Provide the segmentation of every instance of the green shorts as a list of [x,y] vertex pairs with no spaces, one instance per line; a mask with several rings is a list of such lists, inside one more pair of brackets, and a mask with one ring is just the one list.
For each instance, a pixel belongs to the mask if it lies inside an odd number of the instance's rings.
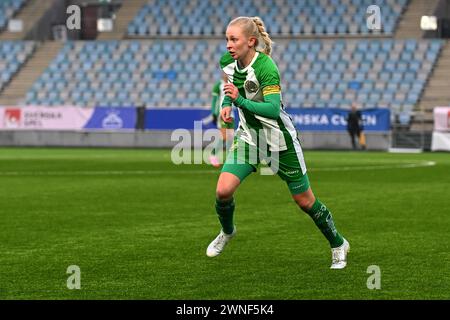
[[294,145],[288,146],[288,149],[280,152],[264,152],[256,147],[251,145],[240,139],[235,138],[221,171],[231,173],[238,177],[241,182],[249,175],[253,172],[256,172],[259,165],[262,161],[266,162],[269,166],[273,173],[275,173],[283,180],[287,183],[289,189],[293,195],[305,192],[310,186],[302,151],[299,142],[293,142],[299,145]]

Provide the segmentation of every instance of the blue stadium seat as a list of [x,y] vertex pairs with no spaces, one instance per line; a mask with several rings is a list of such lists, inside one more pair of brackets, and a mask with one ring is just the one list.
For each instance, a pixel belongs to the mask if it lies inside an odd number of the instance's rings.
[[[101,101],[116,105],[127,104],[163,107],[209,106],[211,97],[208,91],[218,76],[217,67],[218,61],[225,48],[223,41],[187,40],[159,40],[150,42],[128,41],[74,42],[67,42],[47,70],[35,83],[25,97],[28,104],[39,98],[39,102],[64,103],[75,101],[91,105]],[[365,106],[381,104],[388,107],[394,105],[415,105],[419,99],[431,69],[422,68],[422,61],[416,57],[423,46],[433,54],[427,66],[434,64],[443,42],[426,40],[393,40],[294,40],[280,41],[274,49],[274,60],[278,63],[282,79],[283,97],[293,107],[329,106],[333,105],[348,108],[352,95]],[[199,59],[196,52],[206,53],[205,59]],[[75,45],[80,48],[78,55],[72,53]],[[361,84],[357,87],[351,86],[354,81]],[[36,96],[42,92],[44,96]],[[117,55],[118,47],[121,53]]]
[[[223,35],[223,30],[231,19],[230,12],[245,12],[245,15],[254,16],[261,16],[266,23],[268,31],[273,34],[281,34],[287,30],[295,34],[307,33],[324,34],[342,34],[353,33],[352,24],[357,27],[356,32],[369,35],[374,32],[367,30],[365,22],[365,10],[370,3],[366,1],[348,1],[335,4],[335,0],[328,0],[313,3],[307,0],[297,0],[290,11],[282,10],[286,4],[282,1],[274,1],[269,4],[265,3],[264,7],[271,9],[262,11],[261,6],[257,1],[244,2],[235,0],[227,1],[225,6],[221,1],[215,7],[211,7],[208,0],[198,0],[194,8],[189,2],[174,2],[162,0],[155,0],[143,6],[129,24],[127,29],[128,35],[133,36],[163,35],[172,34],[172,30],[178,35],[208,35],[217,34],[216,29]],[[383,33],[390,36],[393,32],[402,10],[406,5],[403,0],[386,0],[382,5],[383,9],[384,25]],[[178,21],[180,27],[173,30],[167,21]],[[346,19],[349,15],[354,18],[351,23]],[[183,12],[190,12],[189,16],[183,16]],[[278,22],[283,22],[283,26]]]
[[[12,78],[19,70],[26,61],[31,55],[35,48],[35,42],[13,41],[1,41],[0,44],[0,90],[1,91]],[[30,50],[25,50],[25,46],[29,46]],[[10,4],[12,3],[7,1],[6,4]],[[5,5],[3,2],[0,6]],[[19,60],[19,54],[21,57]]]

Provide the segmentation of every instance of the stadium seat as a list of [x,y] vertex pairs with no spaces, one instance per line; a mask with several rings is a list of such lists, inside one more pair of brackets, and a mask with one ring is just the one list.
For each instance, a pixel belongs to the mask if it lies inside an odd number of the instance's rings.
[[27,0],[4,0],[0,1],[0,30],[4,29],[7,25],[9,20],[14,17],[19,10],[23,7]]
[[[274,35],[298,34],[335,35],[344,35],[355,34],[372,35],[373,31],[368,29],[365,22],[365,12],[367,7],[373,3],[369,1],[345,1],[337,3],[333,0],[325,0],[318,2],[314,2],[307,0],[276,0],[269,3],[252,0],[245,2],[234,0],[223,2],[216,2],[213,9],[207,0],[197,0],[194,6],[191,2],[180,1],[155,0],[142,7],[127,27],[128,35],[132,37],[142,37],[162,35],[185,35],[204,36],[219,35],[223,34],[227,23],[240,11],[245,12],[245,15],[262,17],[266,24],[268,32]],[[405,0],[386,0],[382,2],[384,24],[381,32],[387,35],[393,35],[398,20],[406,4]],[[189,17],[183,17],[182,12],[189,12]]]
[[[47,69],[35,83],[25,97],[27,103],[43,104],[60,102],[66,104],[78,99],[92,106],[104,104],[119,106],[123,104],[162,107],[207,107],[210,103],[210,91],[216,78],[218,61],[224,49],[223,40],[197,40],[193,39],[140,42],[136,40],[83,42],[67,42]],[[283,90],[283,100],[286,107],[336,106],[348,108],[354,98],[364,107],[375,106],[380,103],[399,113],[402,105],[413,105],[417,103],[442,46],[442,41],[428,40],[367,39],[363,40],[294,40],[278,40],[272,56],[279,66]],[[193,52],[207,52],[204,59],[200,59]],[[426,60],[416,59],[421,53]],[[11,44],[6,44],[8,51]]]
[[35,49],[35,43],[30,41],[1,41],[0,44],[0,91],[7,85],[12,78],[19,70],[22,66],[29,58],[32,54]]

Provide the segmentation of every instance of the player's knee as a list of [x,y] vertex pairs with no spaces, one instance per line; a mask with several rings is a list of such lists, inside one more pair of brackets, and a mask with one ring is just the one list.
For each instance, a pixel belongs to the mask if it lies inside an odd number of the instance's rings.
[[227,187],[223,186],[218,186],[216,190],[216,198],[219,200],[227,200],[232,198],[233,196],[233,192],[232,188]]
[[310,197],[298,197],[294,199],[297,204],[303,211],[308,212],[312,207],[314,205],[315,199]]

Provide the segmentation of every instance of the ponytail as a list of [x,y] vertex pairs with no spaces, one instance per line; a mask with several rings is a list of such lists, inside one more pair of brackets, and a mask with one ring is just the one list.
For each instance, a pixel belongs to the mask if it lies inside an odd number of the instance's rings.
[[261,18],[260,18],[256,16],[252,18],[252,20],[255,24],[257,27],[260,37],[264,44],[264,47],[262,51],[266,54],[270,56],[272,51],[272,44],[273,42],[270,37],[266,30],[264,23]]

